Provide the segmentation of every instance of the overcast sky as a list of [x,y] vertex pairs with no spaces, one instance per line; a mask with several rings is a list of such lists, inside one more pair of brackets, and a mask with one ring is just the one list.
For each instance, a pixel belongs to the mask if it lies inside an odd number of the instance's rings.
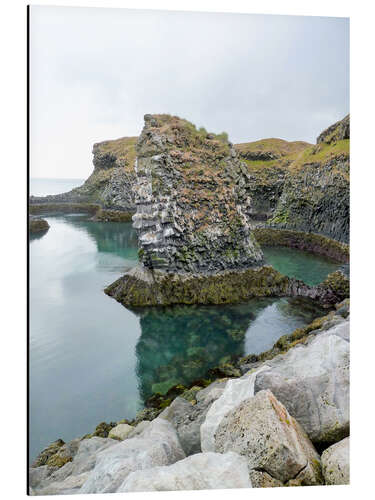
[[238,14],[189,13],[158,11],[32,6],[30,16],[30,83],[31,141],[30,154],[31,177],[86,178],[93,169],[91,152],[93,143],[118,137],[138,135],[142,129],[144,113],[168,113],[185,118],[216,133],[226,131],[233,143],[246,142],[268,137],[314,142],[318,134],[332,123],[344,117],[349,111],[349,20],[344,18],[305,17]]

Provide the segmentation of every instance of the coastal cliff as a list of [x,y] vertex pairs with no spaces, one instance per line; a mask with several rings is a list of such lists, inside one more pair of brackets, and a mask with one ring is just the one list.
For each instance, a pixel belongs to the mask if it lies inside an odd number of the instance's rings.
[[312,145],[302,141],[289,142],[281,139],[271,138],[253,142],[237,144],[234,146],[240,159],[246,164],[246,181],[245,188],[251,202],[247,209],[247,215],[251,223],[255,223],[267,220],[272,214],[282,193],[289,166],[298,156],[303,151]]
[[[145,115],[145,125],[137,143],[136,180],[134,188],[137,210],[133,217],[133,226],[138,230],[140,266],[131,270],[106,288],[105,292],[124,305],[134,307],[179,304],[215,304],[240,302],[253,297],[280,296],[302,296],[316,299],[326,304],[331,304],[348,296],[347,278],[340,273],[329,282],[313,287],[280,274],[271,267],[263,265],[263,255],[249,220],[253,199],[249,194],[250,181],[247,169],[228,140],[226,134],[218,135],[207,133],[205,129],[198,129],[188,121],[169,115]],[[306,147],[306,143],[290,145],[278,142],[279,148],[289,151],[291,155],[302,155]],[[333,248],[331,243],[327,251],[334,249],[344,261],[346,255],[343,249]],[[310,244],[315,247],[326,243],[315,240]],[[341,287],[344,282],[344,293],[336,292]],[[261,153],[256,149],[256,158]]]
[[93,145],[93,160],[94,170],[84,184],[66,193],[41,197],[30,196],[30,213],[40,213],[47,208],[63,212],[67,210],[78,211],[86,210],[91,213],[97,213],[97,219],[104,219],[118,220],[125,216],[125,220],[129,220],[135,209],[132,187],[135,179],[134,165],[136,153],[134,148],[138,137],[124,137],[119,139],[104,141]]
[[320,134],[316,145],[306,148],[288,168],[288,173],[285,180],[283,190],[272,216],[268,221],[270,225],[281,228],[321,234],[345,243],[349,242],[349,170],[350,160],[349,153],[350,131],[349,115],[342,120],[334,124]]

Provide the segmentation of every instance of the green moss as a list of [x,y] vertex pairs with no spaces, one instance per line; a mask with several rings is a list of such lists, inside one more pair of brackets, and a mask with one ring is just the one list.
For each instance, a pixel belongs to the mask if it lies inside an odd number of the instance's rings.
[[340,157],[348,158],[350,153],[350,139],[343,139],[345,140],[340,140],[331,144],[323,143],[316,145],[306,149],[291,166],[291,170],[297,170],[306,164],[312,164],[319,163],[321,164],[326,163],[332,159]]
[[54,212],[63,213],[86,213],[95,214],[100,208],[99,204],[84,203],[69,203],[62,202],[58,203],[51,203],[29,204],[29,214],[38,214]]
[[48,466],[61,468],[63,466],[67,463],[72,461],[72,457],[71,456],[65,457],[62,456],[57,453],[49,458],[46,463]]
[[347,263],[349,260],[349,245],[324,236],[312,233],[307,233],[299,231],[268,228],[254,228],[253,233],[260,246],[285,246],[299,249],[325,256],[342,263]]

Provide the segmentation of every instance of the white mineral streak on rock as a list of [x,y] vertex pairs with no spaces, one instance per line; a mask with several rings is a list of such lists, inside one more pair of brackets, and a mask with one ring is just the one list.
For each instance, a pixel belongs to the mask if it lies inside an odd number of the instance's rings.
[[237,407],[243,401],[254,396],[254,391],[255,381],[258,374],[263,371],[269,369],[267,365],[264,365],[253,373],[247,374],[239,379],[232,379],[228,381],[222,395],[212,404],[200,429],[201,437],[201,448],[203,452],[215,451],[215,433],[225,415]]

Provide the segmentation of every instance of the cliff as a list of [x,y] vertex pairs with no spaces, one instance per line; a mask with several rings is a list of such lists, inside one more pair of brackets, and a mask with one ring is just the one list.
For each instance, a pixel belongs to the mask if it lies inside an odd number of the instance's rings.
[[[341,280],[347,280],[339,274],[330,282],[311,288],[303,283],[283,276],[269,266],[263,266],[263,254],[255,238],[248,215],[254,199],[249,196],[250,183],[248,170],[225,135],[208,134],[204,129],[197,130],[195,126],[185,120],[167,115],[145,115],[145,125],[137,143],[136,178],[134,189],[137,210],[133,217],[133,224],[139,235],[139,258],[141,265],[129,271],[105,289],[106,293],[125,305],[134,307],[177,304],[214,304],[240,302],[253,297],[274,296],[306,296],[328,303],[347,296],[348,290],[342,295],[335,288],[341,289]],[[305,145],[291,146],[280,141],[282,145],[299,158],[305,151]],[[322,242],[313,240],[312,246],[319,246]]]
[[349,241],[349,172],[350,160],[349,151],[350,133],[349,116],[331,126],[319,135],[316,145],[306,148],[289,166],[282,193],[269,223],[277,227],[321,234],[345,243]]
[[[127,212],[134,212],[135,207],[132,190],[135,176],[134,165],[136,155],[135,148],[137,137],[124,137],[119,139],[106,141],[94,144],[93,149],[93,157],[94,171],[83,185],[65,193],[40,197],[30,196],[31,209],[35,209],[35,205],[51,205],[55,209],[59,209],[59,204],[66,204],[95,205],[107,211],[111,210]],[[63,205],[60,210],[65,210]],[[75,209],[81,207],[72,207]]]
[[248,195],[251,201],[247,211],[247,215],[252,222],[266,221],[272,214],[281,195],[286,177],[288,173],[288,167],[298,156],[298,155],[312,144],[301,141],[289,142],[281,139],[273,138],[247,143],[242,143],[234,146],[240,158],[245,164],[247,168],[246,181],[245,187]]
[[164,269],[170,272],[189,272],[198,273],[251,267],[262,262],[262,251],[251,233],[245,214],[249,200],[244,189],[246,171],[238,158],[235,150],[228,141],[226,135],[209,134],[203,129],[197,130],[195,126],[185,120],[167,115],[146,115],[144,128],[137,143],[136,183],[134,187],[137,210],[133,217],[134,227],[139,231],[140,261],[147,269]]

